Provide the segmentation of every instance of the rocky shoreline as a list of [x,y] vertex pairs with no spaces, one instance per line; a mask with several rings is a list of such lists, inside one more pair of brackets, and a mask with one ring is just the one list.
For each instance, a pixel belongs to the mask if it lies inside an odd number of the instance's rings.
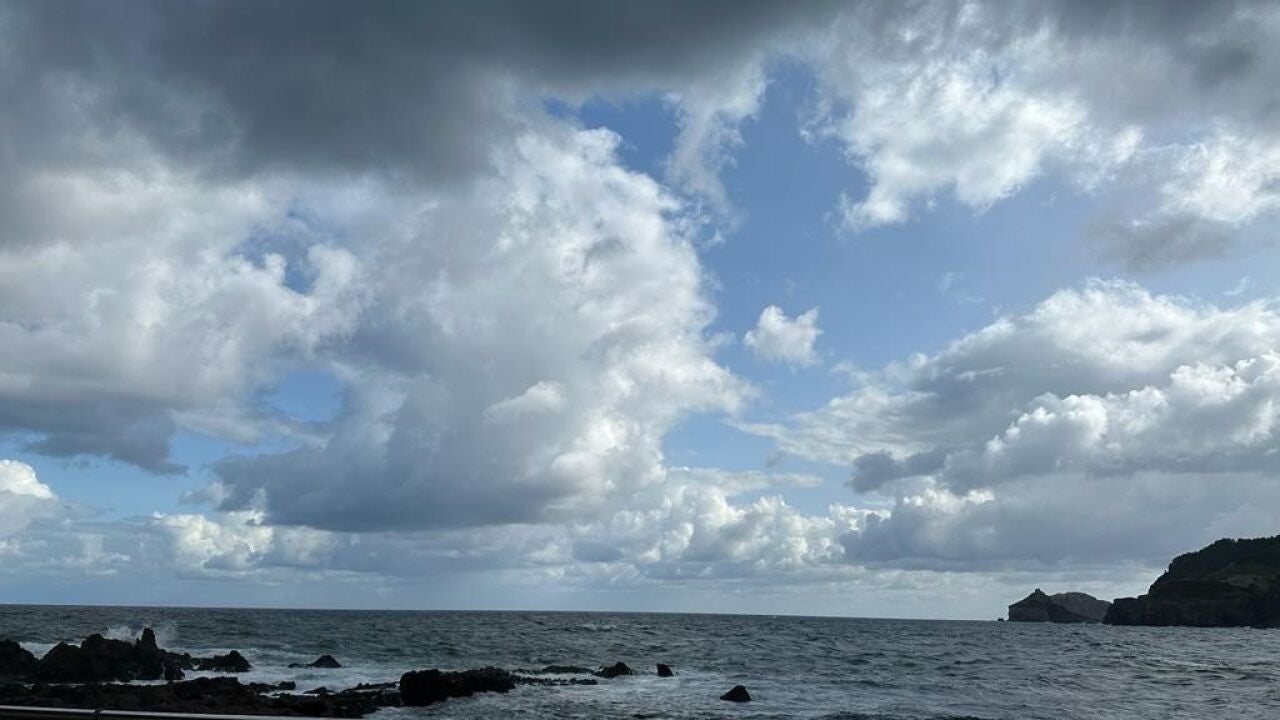
[[1083,593],[1062,593],[1050,596],[1037,588],[1032,594],[1008,607],[1008,620],[1016,622],[1048,622],[1063,623],[1100,622],[1113,625],[1280,628],[1280,536],[1252,539],[1221,539],[1199,550],[1177,556],[1143,595],[1105,602]]
[[[134,643],[91,635],[78,645],[60,643],[39,659],[13,640],[0,640],[0,705],[184,713],[360,718],[385,707],[424,706],[481,693],[506,693],[525,685],[594,685],[603,680],[638,674],[621,661],[595,670],[573,666],[548,666],[540,670],[516,672],[490,667],[459,671],[428,669],[405,672],[397,682],[363,684],[334,692],[322,687],[300,693],[292,680],[276,684],[244,683],[232,676],[184,679],[186,671],[207,671],[232,675],[249,671],[252,664],[239,651],[203,658],[159,649],[154,632],[148,627]],[[340,668],[338,660],[325,654],[305,667]],[[721,699],[743,703],[746,690],[734,688]],[[673,677],[675,672],[666,664],[656,663],[658,677]]]

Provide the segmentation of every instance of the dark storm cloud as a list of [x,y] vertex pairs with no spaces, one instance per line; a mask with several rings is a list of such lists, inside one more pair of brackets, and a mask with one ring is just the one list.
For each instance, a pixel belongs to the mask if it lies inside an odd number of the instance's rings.
[[392,170],[436,180],[466,173],[488,162],[491,143],[515,124],[512,101],[536,103],[544,92],[576,97],[630,87],[663,89],[689,82],[707,72],[749,61],[760,49],[807,17],[825,14],[824,5],[810,4],[801,11],[773,2],[477,3],[415,2],[271,2],[129,3],[52,2],[9,5],[8,89],[22,107],[8,111],[10,129],[32,141],[8,148],[13,154],[42,153],[48,161],[58,154],[57,122],[40,112],[50,80],[81,82],[96,122],[136,131],[174,158],[234,173],[270,168],[351,172]]

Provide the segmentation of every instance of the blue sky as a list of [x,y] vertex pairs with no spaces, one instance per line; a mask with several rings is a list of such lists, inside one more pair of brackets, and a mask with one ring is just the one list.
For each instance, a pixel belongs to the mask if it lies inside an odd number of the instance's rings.
[[[1066,3],[1001,11],[988,3],[752,5],[721,24],[711,9],[659,4],[626,20],[608,8],[532,18],[516,4],[464,19],[457,39],[438,36],[433,8],[415,7],[403,23],[373,10],[317,3],[297,27],[275,7],[240,16],[218,2],[183,14],[131,4],[135,28],[95,25],[93,4],[70,4],[72,21],[20,4],[0,4],[0,83],[26,103],[0,115],[0,340],[0,596],[8,601],[700,610],[985,618],[1035,585],[1113,595],[1140,592],[1169,557],[1225,535],[1273,534],[1280,518],[1271,448],[1280,429],[1280,319],[1273,294],[1280,134],[1270,116],[1280,17],[1269,5],[1210,3],[1154,21],[1140,3],[1077,13]],[[346,44],[353,12],[379,42]],[[208,22],[223,28],[220,45],[193,40]],[[227,74],[224,50],[250,70]],[[496,42],[495,21],[521,42]],[[674,12],[691,34],[667,32]]]

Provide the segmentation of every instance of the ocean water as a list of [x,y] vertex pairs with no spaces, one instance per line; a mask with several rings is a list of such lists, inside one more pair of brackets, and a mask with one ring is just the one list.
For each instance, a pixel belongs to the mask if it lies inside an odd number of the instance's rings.
[[[411,612],[0,606],[0,638],[15,639],[39,655],[59,641],[77,641],[96,631],[121,639],[136,637],[143,626],[155,627],[161,647],[200,655],[239,649],[255,666],[243,681],[297,680],[300,691],[324,685],[333,691],[363,682],[391,681],[410,668],[463,669],[491,665],[518,671],[560,664],[594,667],[622,660],[644,675],[600,681],[599,686],[521,687],[508,695],[482,695],[425,708],[388,708],[373,716],[381,720],[425,718],[757,718],[821,718],[831,720],[915,720],[953,718],[1046,719],[1280,718],[1280,630],[1152,628],[759,616],[531,612]],[[339,670],[288,669],[288,663],[306,663],[323,653],[334,654],[345,666]],[[756,701],[740,706],[717,698],[735,684],[746,684]],[[678,677],[660,680],[654,673],[657,661],[673,665]]]

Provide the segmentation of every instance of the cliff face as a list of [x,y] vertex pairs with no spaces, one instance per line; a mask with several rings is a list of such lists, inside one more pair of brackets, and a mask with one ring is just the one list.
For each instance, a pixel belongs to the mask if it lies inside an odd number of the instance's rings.
[[1135,598],[1120,598],[1113,603],[1105,618],[1106,623],[1122,625],[1263,626],[1280,627],[1280,536],[1243,540],[1222,539],[1198,551],[1179,556],[1172,561],[1167,571],[1154,582],[1146,594]]
[[1038,588],[1034,592],[1022,600],[1009,606],[1008,611],[1008,620],[1018,622],[1093,623],[1102,622],[1110,604],[1086,594],[1077,592],[1061,593],[1050,596]]

